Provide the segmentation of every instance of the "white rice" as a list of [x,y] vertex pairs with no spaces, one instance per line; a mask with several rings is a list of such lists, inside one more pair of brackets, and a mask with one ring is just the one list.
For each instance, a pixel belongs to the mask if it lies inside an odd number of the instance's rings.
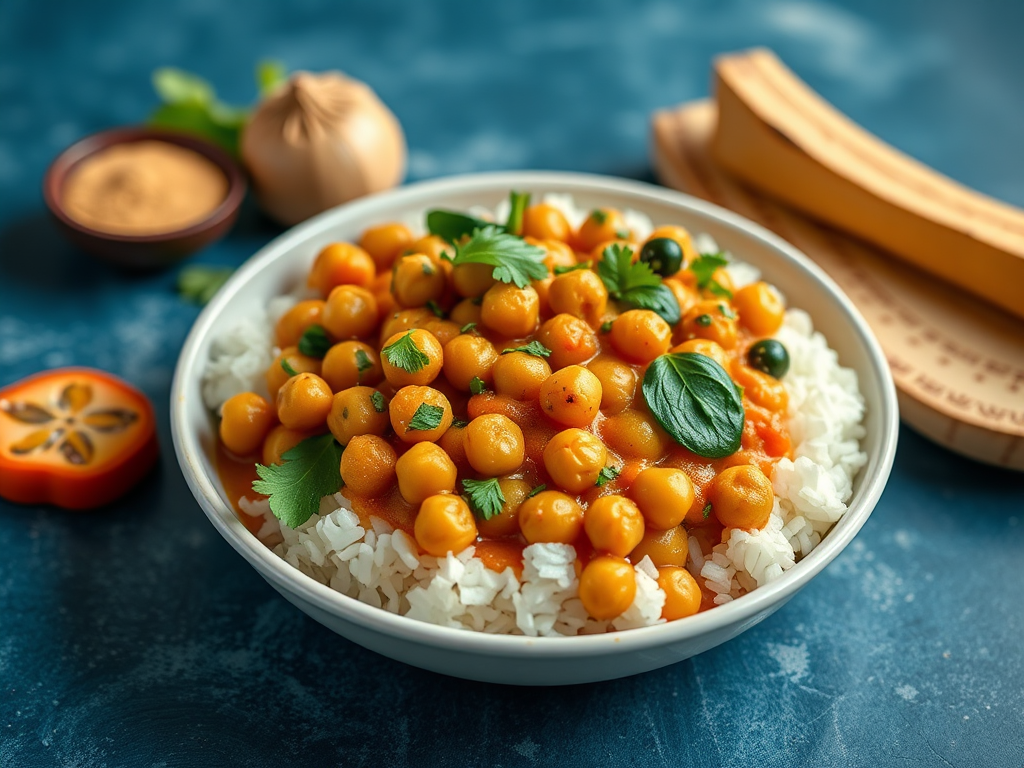
[[[488,569],[472,548],[441,558],[420,554],[413,538],[374,517],[366,530],[341,493],[322,499],[320,511],[296,530],[281,526],[265,501],[241,501],[242,512],[265,520],[257,535],[275,553],[308,576],[344,594],[381,609],[439,625],[492,633],[543,636],[589,634],[659,624],[665,595],[656,582],[657,570],[648,558],[635,565],[637,595],[628,610],[611,622],[589,618],[578,596],[574,547],[561,544],[535,544],[525,548],[521,579],[508,567],[501,574]],[[792,366],[783,381],[789,396],[788,423],[794,447],[794,459],[780,459],[772,477],[776,501],[768,523],[761,531],[732,530],[728,539],[705,554],[691,535],[687,567],[715,596],[718,606],[779,578],[814,547],[846,511],[854,478],[868,458],[860,449],[864,404],[854,371],[842,367],[822,334],[814,332],[809,315],[799,309],[789,309],[777,337],[788,349]],[[291,295],[274,299],[265,317],[238,326],[215,341],[201,387],[205,403],[213,411],[235,392],[265,390],[264,373],[273,358],[271,323],[297,299]],[[566,195],[545,195],[543,200],[561,209],[575,227],[588,215]],[[760,278],[758,269],[734,260],[727,269],[738,288]],[[629,210],[625,221],[642,239],[653,229],[649,218]],[[710,236],[697,235],[694,243],[702,254],[719,250]],[[492,218],[501,221],[507,216],[507,202],[496,207]]]

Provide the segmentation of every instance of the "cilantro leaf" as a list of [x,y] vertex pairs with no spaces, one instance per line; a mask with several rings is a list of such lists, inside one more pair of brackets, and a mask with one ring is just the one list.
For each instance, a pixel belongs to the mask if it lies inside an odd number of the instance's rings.
[[270,510],[282,523],[293,529],[304,523],[318,511],[321,498],[337,492],[342,486],[340,471],[340,461],[343,449],[330,434],[308,438],[283,454],[283,464],[266,466],[257,463],[256,468],[259,479],[252,483],[253,490],[269,497]]
[[298,375],[298,373],[290,363],[286,357],[282,357],[280,363],[282,368],[288,376],[292,377]]
[[421,403],[417,408],[409,422],[408,427],[408,431],[428,431],[436,428],[442,423],[444,412],[444,408],[439,406],[435,406],[428,403]]
[[373,368],[374,363],[364,349],[357,349],[354,354],[357,371],[360,375],[364,372]]
[[613,322],[609,320],[602,323],[600,327],[600,333],[610,333],[613,323]]
[[435,300],[432,299],[427,301],[425,306],[437,317],[443,319],[445,315],[444,316],[444,312],[440,306]]
[[701,289],[709,288],[713,280],[713,276],[716,270],[727,265],[729,261],[725,258],[724,251],[716,254],[702,254],[692,261],[689,268],[697,278],[697,287]]
[[470,332],[474,330],[477,326],[477,322],[471,322],[466,324],[460,329],[460,333],[465,334]]
[[298,348],[301,353],[309,357],[320,358],[324,357],[333,344],[323,327],[319,325],[312,325],[304,331],[298,343]]
[[553,274],[557,276],[578,270],[591,269],[591,263],[589,260],[582,262],[570,266],[556,265],[553,270]]
[[486,480],[463,479],[462,485],[471,509],[485,520],[489,520],[500,513],[506,501],[497,478],[491,478]]
[[486,391],[486,383],[478,377],[474,377],[471,381],[469,386],[470,390],[473,395],[478,395]]
[[178,293],[182,298],[200,305],[208,303],[233,273],[234,269],[199,265],[194,265],[182,269],[178,276],[177,287]]
[[590,212],[589,216],[593,221],[599,225],[603,225],[607,221],[608,215],[606,212],[600,209],[595,209]]
[[604,250],[601,261],[598,265],[598,273],[611,296],[633,308],[648,309],[655,312],[671,325],[680,322],[681,310],[675,296],[648,264],[642,261],[632,262],[633,251],[627,246],[613,244]]
[[508,233],[515,235],[520,235],[522,230],[524,213],[530,202],[531,196],[529,193],[522,193],[511,191],[510,196],[510,213],[505,228]]
[[619,476],[622,470],[611,466],[605,466],[600,471],[595,486],[601,487]]
[[376,412],[381,413],[385,412],[387,406],[384,396],[379,390],[375,390],[371,395],[370,398]]
[[546,484],[539,484],[532,489],[529,493],[526,498],[531,498],[535,496],[543,491],[547,488]]
[[712,511],[712,506],[711,502],[707,502],[702,511],[702,515],[704,519],[708,519],[708,518]]
[[513,283],[520,288],[525,288],[531,281],[544,279],[549,273],[543,261],[545,254],[544,249],[530,245],[521,238],[511,235],[494,225],[490,225],[475,231],[469,241],[456,246],[457,253],[453,261],[454,266],[470,263],[486,264],[494,267],[492,274],[493,278],[504,283]]
[[248,118],[249,110],[228,105],[218,100],[213,88],[207,81],[193,74],[174,68],[161,68],[154,71],[152,80],[154,88],[163,103],[149,116],[148,125],[196,135],[213,142],[237,157],[241,132]]
[[550,357],[552,351],[538,341],[534,340],[525,345],[514,348],[507,348],[503,350],[502,355],[517,352],[521,352],[526,354],[545,358]]
[[382,353],[393,366],[411,373],[415,373],[431,362],[428,355],[418,348],[412,338],[414,330],[410,330],[394,342],[382,349]]
[[452,424],[452,428],[461,429],[466,427],[469,425],[469,421],[464,420],[456,418],[453,418]]
[[466,236],[472,235],[475,231],[496,225],[488,221],[457,212],[442,210],[432,210],[427,213],[426,219],[428,231],[433,235],[439,236],[450,243],[454,243]]

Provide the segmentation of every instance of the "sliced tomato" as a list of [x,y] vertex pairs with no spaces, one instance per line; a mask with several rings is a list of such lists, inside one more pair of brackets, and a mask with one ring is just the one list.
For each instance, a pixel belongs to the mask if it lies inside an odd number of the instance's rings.
[[141,392],[115,376],[99,370],[84,368],[65,368],[42,372],[0,390],[0,496],[11,501],[29,504],[48,503],[70,509],[90,509],[110,503],[135,486],[157,461],[158,448],[152,404]]

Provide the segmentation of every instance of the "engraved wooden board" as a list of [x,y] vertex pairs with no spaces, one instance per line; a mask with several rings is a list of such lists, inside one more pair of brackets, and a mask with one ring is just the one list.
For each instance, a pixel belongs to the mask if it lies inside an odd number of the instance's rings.
[[730,209],[771,229],[813,259],[841,286],[868,321],[886,353],[899,394],[901,418],[922,434],[958,453],[989,464],[1024,471],[1024,322],[911,267],[877,248],[812,221],[740,185],[713,162],[708,147],[718,116],[713,102],[699,100],[653,116],[652,162],[662,183]]

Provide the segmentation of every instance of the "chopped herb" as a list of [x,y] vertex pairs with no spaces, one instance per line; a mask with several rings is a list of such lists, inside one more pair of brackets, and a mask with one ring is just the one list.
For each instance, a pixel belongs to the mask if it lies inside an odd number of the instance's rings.
[[521,193],[513,191],[510,194],[510,213],[505,228],[508,233],[515,235],[520,235],[522,231],[524,213],[530,202],[531,196],[529,193]]
[[697,278],[697,288],[708,290],[715,295],[728,299],[732,299],[732,292],[723,286],[714,279],[714,275],[717,270],[727,265],[728,261],[723,252],[715,254],[701,254],[690,264],[689,268]]
[[287,69],[282,62],[271,60],[266,60],[259,63],[257,67],[256,78],[261,96],[266,96],[275,90],[287,80]]
[[385,412],[386,408],[386,402],[383,394],[380,391],[376,390],[370,396],[371,401],[376,412],[381,413]]
[[534,340],[525,345],[514,348],[507,348],[503,350],[502,355],[517,352],[522,352],[531,355],[546,358],[552,354],[551,350],[538,341]]
[[473,395],[478,395],[486,391],[486,383],[478,377],[474,377],[471,381],[469,386],[470,390]]
[[477,326],[477,322],[470,322],[465,325],[460,329],[460,333],[465,334],[470,332],[474,330]]
[[455,418],[453,421],[451,426],[454,428],[464,428],[469,425],[469,421],[464,420]]
[[424,262],[421,266],[422,273],[427,276],[430,276],[434,274],[434,267],[429,262]]
[[337,492],[343,485],[340,470],[340,461],[343,450],[330,433],[305,439],[283,454],[281,464],[266,466],[257,463],[256,468],[259,479],[253,482],[252,487],[255,492],[268,496],[272,513],[285,525],[293,529],[307,521],[311,515],[318,511],[321,498]]
[[470,303],[477,306],[481,306],[483,302],[483,295],[472,298]]
[[724,316],[729,319],[735,319],[737,316],[735,312],[726,304],[719,304],[719,309]]
[[442,210],[433,210],[428,212],[426,218],[428,230],[431,234],[439,236],[449,242],[454,243],[461,239],[487,227],[496,226],[493,222],[488,221],[457,212]]
[[620,239],[627,240],[631,237],[631,232],[627,229],[620,229],[615,232],[616,237]]
[[486,264],[494,267],[492,275],[495,280],[506,283],[513,283],[520,288],[525,288],[531,281],[544,279],[549,274],[546,266],[543,262],[546,252],[541,248],[528,244],[521,238],[509,234],[498,227],[491,225],[474,232],[469,241],[456,246],[457,250],[453,265],[472,263]]
[[612,480],[618,477],[622,470],[609,466],[605,466],[600,471],[595,486],[601,487]]
[[633,250],[617,243],[606,248],[598,265],[598,273],[609,293],[612,297],[634,308],[653,310],[671,325],[679,322],[681,313],[678,301],[670,289],[662,283],[660,277],[654,273],[649,265],[642,261],[632,262]]
[[558,265],[554,267],[553,273],[557,276],[579,270],[591,269],[592,264],[590,260],[570,266],[566,266]]
[[703,508],[702,515],[704,519],[708,519],[708,518],[712,511],[712,505],[709,501]]
[[704,327],[708,327],[712,324],[713,320],[711,316],[707,314],[702,314],[696,318],[695,322],[699,325]]
[[410,330],[396,341],[382,349],[382,353],[393,366],[411,373],[415,373],[431,362],[428,355],[418,348],[412,338],[414,330]]
[[546,484],[539,484],[532,489],[529,493],[526,498],[531,498],[535,496],[543,491],[547,488]]
[[201,305],[207,304],[235,271],[231,268],[212,267],[200,265],[194,265],[182,269],[178,276],[177,289],[180,296],[186,300]]
[[612,328],[613,322],[609,320],[604,322],[600,327],[600,333],[609,333]]
[[304,331],[298,343],[298,348],[301,353],[309,357],[319,358],[323,358],[332,345],[332,341],[328,336],[325,329],[319,325],[312,325]]
[[435,300],[431,299],[426,302],[426,307],[436,316],[443,319],[445,315],[439,304]]
[[594,209],[589,213],[589,218],[599,225],[603,225],[607,221],[608,215],[606,212],[599,209]]
[[442,423],[444,412],[444,408],[439,406],[435,406],[428,403],[421,403],[410,420],[408,426],[408,431],[427,431],[435,429]]
[[706,288],[713,294],[723,298],[729,299],[733,299],[733,293],[728,289],[723,286],[716,280],[712,279]]
[[282,369],[291,377],[298,375],[298,373],[285,357],[282,357],[280,364]]
[[463,479],[462,484],[467,501],[474,513],[480,516],[487,521],[501,512],[506,500],[497,478],[491,478],[486,480]]
[[366,352],[360,348],[355,351],[355,362],[358,374],[360,374],[374,367],[374,363]]

